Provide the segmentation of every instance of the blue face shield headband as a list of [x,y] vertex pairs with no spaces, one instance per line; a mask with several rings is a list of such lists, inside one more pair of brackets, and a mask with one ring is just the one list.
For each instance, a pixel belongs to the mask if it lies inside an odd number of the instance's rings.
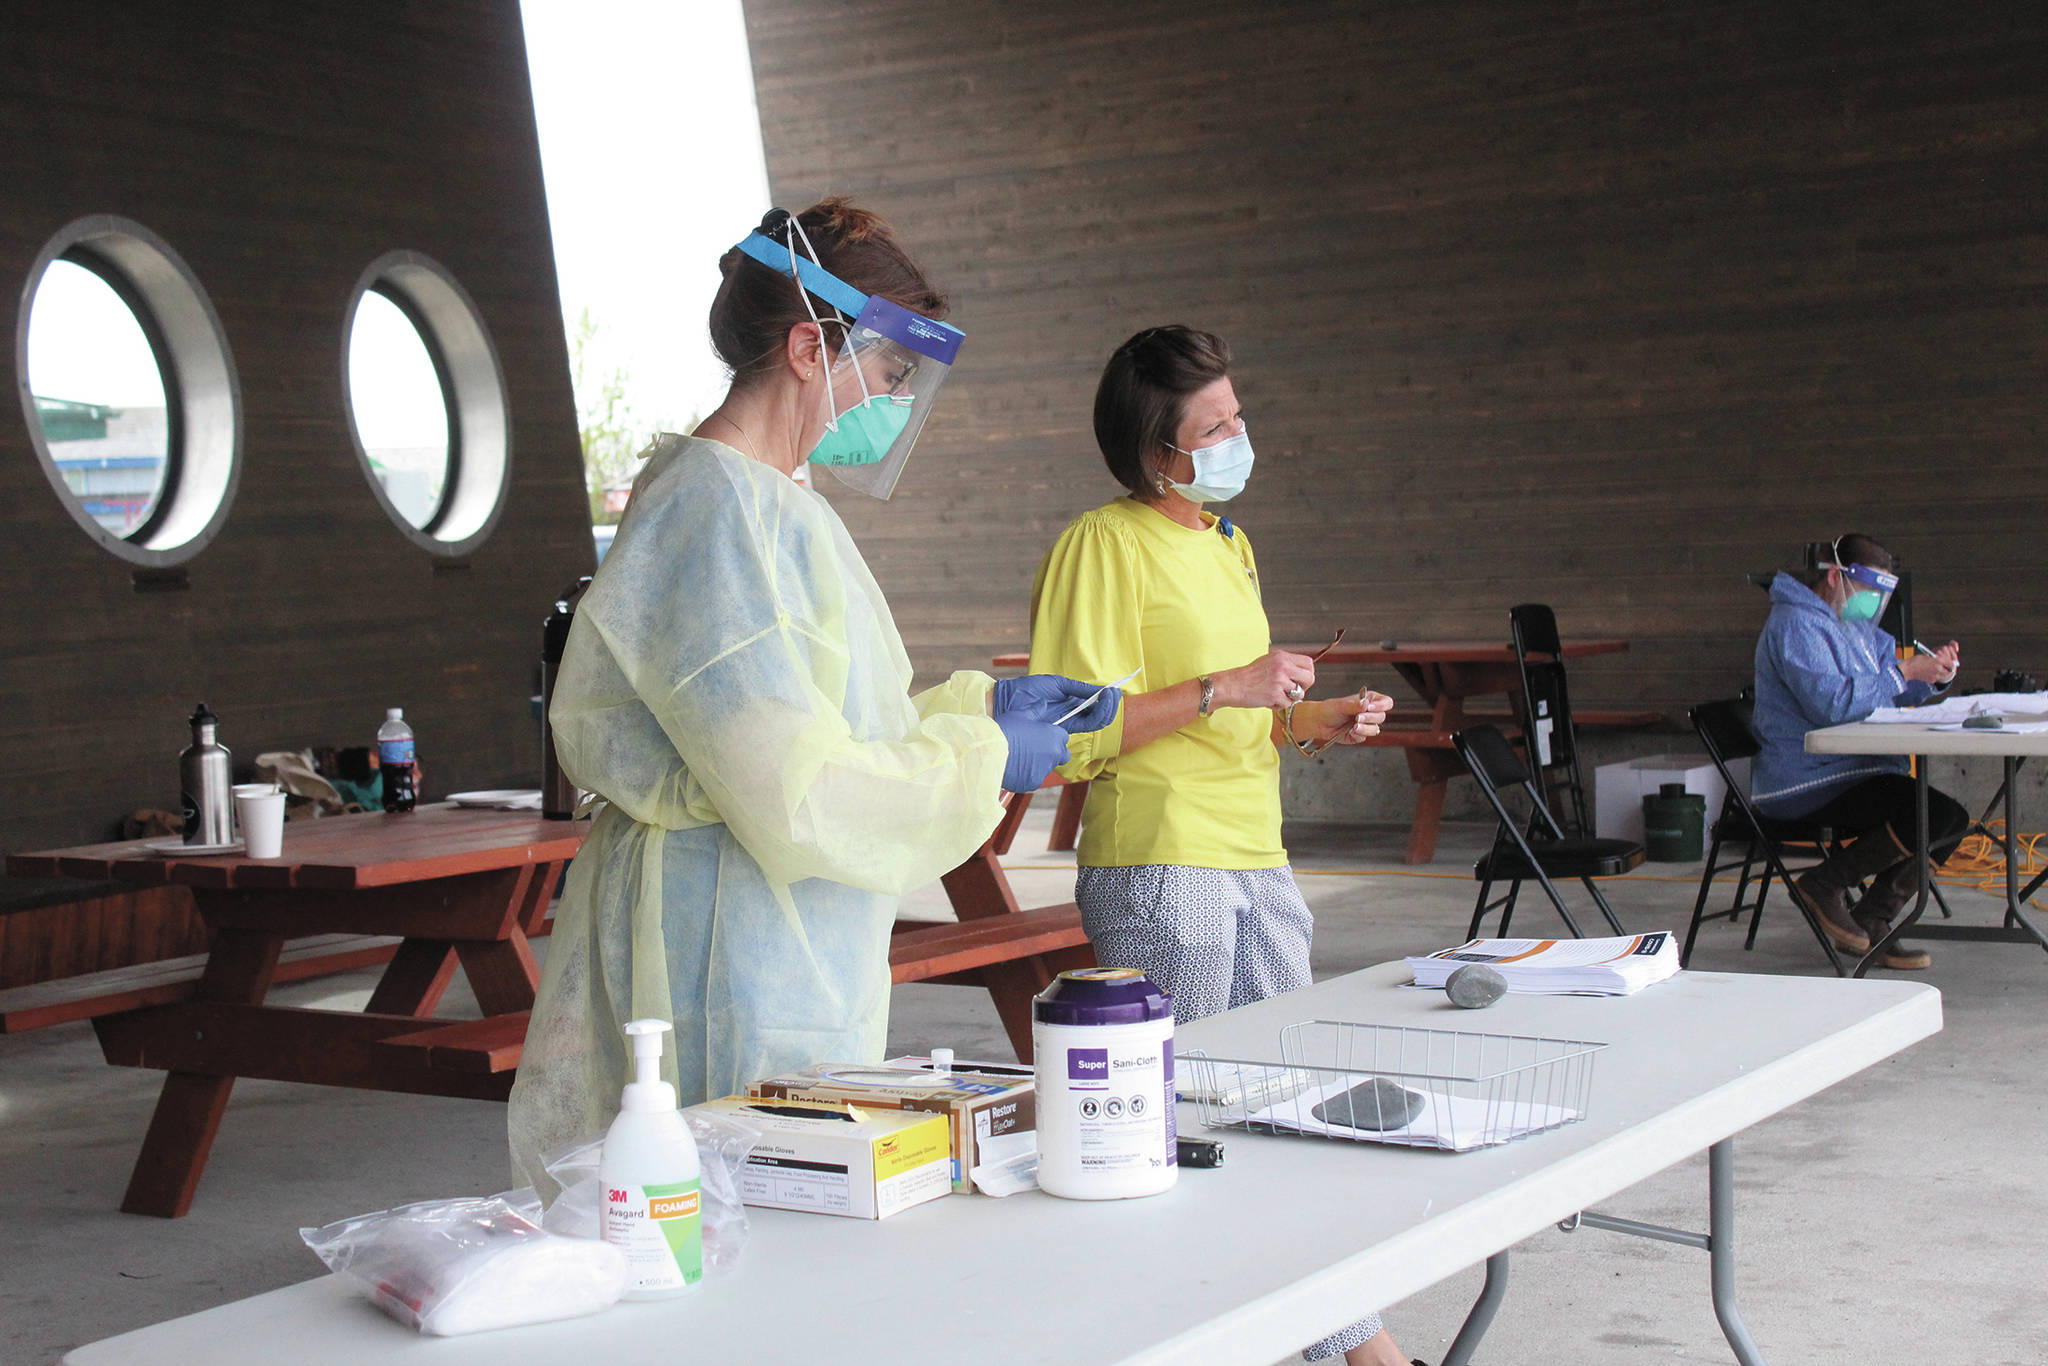
[[[822,268],[795,218],[788,219],[788,240],[780,242],[756,232],[737,245],[747,256],[795,281],[807,311],[818,326],[827,362],[827,430],[807,458],[830,469],[841,482],[883,500],[890,497],[937,393],[949,373],[965,334],[945,322],[924,317],[885,298],[861,293]],[[842,316],[821,319],[811,302],[814,297]],[[826,324],[838,325],[843,335],[835,355]]]

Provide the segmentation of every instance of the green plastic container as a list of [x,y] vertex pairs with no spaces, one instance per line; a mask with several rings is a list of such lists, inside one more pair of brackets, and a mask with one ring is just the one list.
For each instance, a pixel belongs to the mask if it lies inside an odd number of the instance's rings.
[[1656,862],[1696,862],[1703,857],[1705,813],[1705,797],[1688,792],[1682,783],[1661,784],[1658,794],[1643,797],[1646,860]]

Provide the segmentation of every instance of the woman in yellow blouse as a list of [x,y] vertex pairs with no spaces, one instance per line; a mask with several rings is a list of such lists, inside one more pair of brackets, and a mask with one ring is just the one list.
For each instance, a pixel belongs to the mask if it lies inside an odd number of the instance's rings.
[[[1099,962],[1143,970],[1173,996],[1177,1020],[1186,1021],[1307,985],[1312,924],[1280,843],[1279,750],[1360,742],[1377,733],[1392,700],[1374,692],[1304,701],[1316,675],[1310,657],[1273,648],[1252,550],[1243,529],[1201,507],[1239,492],[1253,463],[1248,435],[1228,374],[1229,352],[1221,337],[1171,325],[1139,332],[1112,354],[1095,396],[1094,431],[1109,470],[1129,492],[1077,518],[1049,549],[1033,585],[1032,669],[1105,683],[1136,671],[1116,719],[1097,733],[1073,737],[1066,777],[1092,780],[1083,815],[1076,899]],[[1311,1359],[1344,1353],[1355,1366],[1404,1363],[1376,1315],[1309,1349]]]

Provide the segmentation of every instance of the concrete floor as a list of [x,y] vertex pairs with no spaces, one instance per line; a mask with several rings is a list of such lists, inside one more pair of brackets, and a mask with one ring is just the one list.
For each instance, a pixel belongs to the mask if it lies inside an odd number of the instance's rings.
[[[2029,1366],[2048,1360],[2048,1311],[2034,1283],[2048,1236],[2048,1164],[2041,1152],[2043,1004],[2048,1002],[2048,954],[2024,946],[1939,944],[1927,980],[1944,992],[1945,1032],[1753,1129],[1736,1144],[1741,1305],[1756,1338],[1773,1363],[1926,1362]],[[0,1038],[0,1362],[45,1363],[78,1344],[308,1278],[320,1269],[295,1236],[297,1227],[429,1196],[490,1192],[507,1184],[502,1109],[494,1105],[248,1082],[239,1083],[192,1214],[176,1222],[121,1215],[116,1208],[158,1087],[158,1074],[105,1067],[87,1025]],[[1733,1359],[1710,1313],[1703,1253],[1586,1230],[1538,1235],[1515,1250],[1508,1299],[1478,1360],[1539,1366]],[[1439,947],[1462,935],[1472,898],[1469,863],[1489,832],[1450,826],[1434,866],[1404,869],[1399,828],[1324,825],[1289,828],[1289,844],[1318,925],[1314,968],[1320,977]],[[914,985],[897,990],[891,1049],[951,1045],[963,1056],[1010,1056],[987,997],[966,989]],[[1696,968],[1810,974],[1827,970],[1806,928],[1777,899],[1752,954],[1725,922],[1704,929]],[[1475,1269],[1385,1311],[1408,1353],[1437,1362],[1479,1287]],[[1698,868],[1649,864],[1611,888],[1611,901],[1632,928],[1684,927]],[[1670,1225],[1704,1228],[1705,1158],[1663,1172],[1607,1206],[1611,1212]],[[1019,838],[1010,876],[1026,906],[1071,899],[1071,855],[1043,855],[1047,815],[1038,811]],[[280,989],[280,1000],[359,1004],[369,996],[373,972]],[[1961,918],[1989,923],[1998,903],[1970,890],[1951,896]],[[908,914],[945,915],[936,887],[911,899]],[[1529,911],[1522,930],[1549,929],[1548,916]],[[761,1360],[718,1349],[696,1359]]]

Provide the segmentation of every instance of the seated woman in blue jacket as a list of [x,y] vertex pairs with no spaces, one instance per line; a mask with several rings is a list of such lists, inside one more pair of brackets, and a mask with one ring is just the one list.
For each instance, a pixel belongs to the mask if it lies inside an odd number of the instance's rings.
[[[1770,586],[1772,607],[1756,648],[1754,722],[1763,745],[1753,768],[1752,797],[1765,816],[1815,822],[1856,837],[1846,850],[1797,879],[1793,891],[1816,915],[1823,931],[1842,950],[1863,955],[1918,888],[1918,870],[1914,858],[1914,786],[1905,757],[1808,754],[1803,741],[1809,730],[1863,720],[1879,707],[1921,703],[1955,679],[1959,657],[1958,643],[1900,662],[1895,639],[1876,624],[1896,583],[1894,556],[1867,535],[1851,532],[1832,543],[1830,558],[1801,578],[1781,571]],[[1929,789],[1930,858],[1938,865],[1952,854],[1969,826],[1967,812],[1952,797]],[[1884,966],[1917,970],[1931,965],[1931,955],[1898,943],[1886,953]],[[1867,894],[1851,906],[1853,891],[1865,878],[1876,878]]]

